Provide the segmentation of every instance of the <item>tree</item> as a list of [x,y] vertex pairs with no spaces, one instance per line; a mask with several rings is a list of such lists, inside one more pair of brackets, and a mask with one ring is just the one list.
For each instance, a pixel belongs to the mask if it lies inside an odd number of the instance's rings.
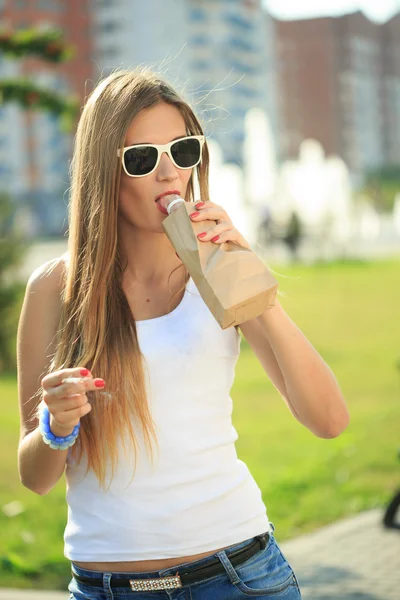
[[23,262],[28,247],[26,242],[20,237],[14,234],[10,235],[10,226],[13,209],[12,203],[6,193],[0,193],[0,372],[14,370],[16,361],[15,346],[15,336],[18,320],[18,316],[25,286],[15,280],[11,281],[9,276],[11,268],[15,270]]
[[[64,128],[69,131],[73,126],[78,114],[79,104],[76,98],[65,98],[65,95],[46,89],[35,84],[30,78],[17,78],[0,80],[0,105],[9,102],[15,101],[25,108],[45,110],[60,116]],[[62,33],[57,29],[50,29],[43,31],[32,28],[13,32],[6,30],[0,30],[0,52],[9,58],[21,59],[29,55],[33,55],[50,62],[59,63],[70,59],[73,55],[73,49],[66,46],[62,40]]]
[[381,212],[390,212],[393,210],[395,198],[400,191],[400,165],[394,165],[385,166],[367,173],[363,191],[373,200],[375,208]]
[[[15,280],[11,282],[10,273],[24,261],[29,245],[13,229],[13,203],[6,193],[0,191],[0,373],[4,371],[14,371],[16,366],[15,341],[20,309],[25,286]],[[23,108],[48,111],[60,116],[64,130],[71,129],[78,114],[78,101],[37,85],[31,79],[0,79],[0,105],[10,102],[18,102]],[[0,35],[0,53],[17,60],[33,54],[47,61],[58,63],[72,57],[72,50],[64,45],[61,38],[61,32],[55,29],[43,31],[28,29],[15,32],[1,30]]]

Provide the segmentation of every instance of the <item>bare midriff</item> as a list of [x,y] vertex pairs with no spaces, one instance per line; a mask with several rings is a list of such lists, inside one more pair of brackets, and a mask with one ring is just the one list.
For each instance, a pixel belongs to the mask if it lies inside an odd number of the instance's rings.
[[83,562],[73,561],[74,564],[84,569],[102,572],[129,572],[131,573],[138,572],[157,571],[165,569],[189,562],[193,562],[212,555],[221,550],[228,548],[228,546],[215,550],[193,555],[176,558],[137,561],[115,562]]

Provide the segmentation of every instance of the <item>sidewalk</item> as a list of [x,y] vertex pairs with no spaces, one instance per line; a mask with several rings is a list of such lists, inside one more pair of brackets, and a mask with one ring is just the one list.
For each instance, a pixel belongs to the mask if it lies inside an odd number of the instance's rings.
[[[379,508],[361,513],[355,517],[345,519],[311,533],[279,545],[295,572],[305,600],[400,600],[400,530],[384,528],[382,524],[383,510]],[[276,538],[279,544],[279,531]]]
[[[335,523],[287,542],[279,543],[279,531],[276,531],[276,538],[282,550],[295,572],[299,582],[304,600],[400,600],[400,530],[384,528],[382,524],[383,510],[379,508]],[[18,590],[0,590],[0,600],[68,600],[68,592],[54,592]]]

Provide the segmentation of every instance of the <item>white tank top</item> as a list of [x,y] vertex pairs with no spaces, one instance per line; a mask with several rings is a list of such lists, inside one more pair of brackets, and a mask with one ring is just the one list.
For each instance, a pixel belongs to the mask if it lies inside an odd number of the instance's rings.
[[69,453],[66,472],[68,513],[68,521],[65,531],[65,557],[72,561],[102,562],[173,558],[211,551],[246,540],[271,529],[260,490],[245,464],[237,458],[235,443],[238,436],[231,419],[232,405],[230,390],[234,379],[235,367],[240,351],[240,336],[234,327],[222,330],[203,301],[192,279],[189,279],[183,300],[171,313],[157,318],[136,322],[139,344],[144,357],[148,375],[148,398],[158,437],[159,450],[154,446],[154,467],[148,455],[140,428],[134,425],[139,445],[136,473],[131,483],[134,462],[123,458],[117,468],[109,491],[102,491],[92,471],[84,478],[86,462],[78,466]]

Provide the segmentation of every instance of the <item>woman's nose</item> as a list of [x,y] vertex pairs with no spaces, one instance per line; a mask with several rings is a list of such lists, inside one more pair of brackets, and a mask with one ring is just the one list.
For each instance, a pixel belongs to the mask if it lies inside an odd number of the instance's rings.
[[161,179],[170,179],[172,180],[178,178],[179,174],[177,169],[171,160],[167,153],[164,152],[161,156],[157,171],[157,176]]

